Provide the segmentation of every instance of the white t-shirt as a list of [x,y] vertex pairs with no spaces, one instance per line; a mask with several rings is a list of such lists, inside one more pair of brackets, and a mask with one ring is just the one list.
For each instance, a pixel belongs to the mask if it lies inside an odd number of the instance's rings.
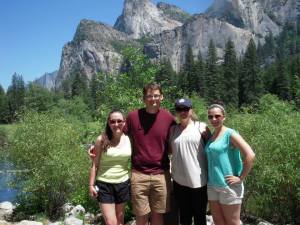
[[171,167],[171,171],[172,177],[178,184],[189,187],[193,188],[197,188],[207,185],[207,162],[204,149],[201,133],[205,131],[206,127],[206,124],[201,122],[196,121],[191,123],[183,130],[179,125],[172,127],[170,134],[170,143],[172,148]]

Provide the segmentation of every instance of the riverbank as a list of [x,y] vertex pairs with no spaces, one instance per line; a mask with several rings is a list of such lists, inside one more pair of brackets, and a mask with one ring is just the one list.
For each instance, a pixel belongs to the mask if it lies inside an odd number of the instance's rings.
[[[33,220],[24,220],[17,222],[11,222],[12,216],[15,206],[10,202],[0,202],[0,225],[96,225],[94,224],[101,225],[105,225],[104,220],[101,213],[95,215],[86,211],[81,205],[73,206],[68,203],[61,208],[61,212],[63,216],[60,220],[52,222],[46,218],[35,218],[35,216],[29,217]],[[243,219],[244,221],[240,224],[249,225],[273,225],[266,221],[250,216],[244,216]],[[207,225],[214,225],[211,215],[207,215]],[[135,225],[135,219],[126,223],[126,225]]]

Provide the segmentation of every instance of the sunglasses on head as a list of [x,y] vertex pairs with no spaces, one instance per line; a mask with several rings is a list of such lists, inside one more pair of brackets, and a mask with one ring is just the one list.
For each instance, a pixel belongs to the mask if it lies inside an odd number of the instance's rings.
[[208,115],[208,119],[210,119],[210,120],[214,118],[217,119],[221,117],[223,115]]
[[117,120],[109,120],[109,123],[112,124],[117,124],[115,123],[120,124],[124,122],[124,121],[119,119]]
[[177,112],[187,112],[191,109],[188,107],[176,107],[175,110]]

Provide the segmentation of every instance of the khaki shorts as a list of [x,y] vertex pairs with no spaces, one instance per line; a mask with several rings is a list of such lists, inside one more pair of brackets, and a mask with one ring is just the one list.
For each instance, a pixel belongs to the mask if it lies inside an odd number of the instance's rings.
[[208,200],[211,201],[217,201],[222,204],[226,205],[241,204],[242,202],[243,197],[244,193],[244,187],[243,183],[239,183],[226,187],[218,187],[208,186],[207,188]]
[[133,212],[137,216],[142,216],[147,214],[153,211],[157,213],[164,213],[170,211],[170,202],[171,182],[171,178],[170,173],[166,171],[165,173],[161,174],[151,175],[153,174],[144,174],[136,171],[132,171],[131,182],[131,197]]

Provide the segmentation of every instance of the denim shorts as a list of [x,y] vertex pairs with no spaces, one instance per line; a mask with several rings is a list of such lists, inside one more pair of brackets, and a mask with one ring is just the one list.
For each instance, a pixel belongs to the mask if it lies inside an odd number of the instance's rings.
[[96,185],[99,189],[97,199],[100,203],[114,203],[118,204],[127,202],[130,198],[130,179],[126,181],[121,183],[115,183],[117,184],[112,183],[108,183],[100,181],[96,181]]
[[244,194],[244,186],[242,182],[236,184],[225,187],[220,187],[208,186],[207,188],[208,200],[211,201],[217,201],[222,204],[226,205],[241,204]]

